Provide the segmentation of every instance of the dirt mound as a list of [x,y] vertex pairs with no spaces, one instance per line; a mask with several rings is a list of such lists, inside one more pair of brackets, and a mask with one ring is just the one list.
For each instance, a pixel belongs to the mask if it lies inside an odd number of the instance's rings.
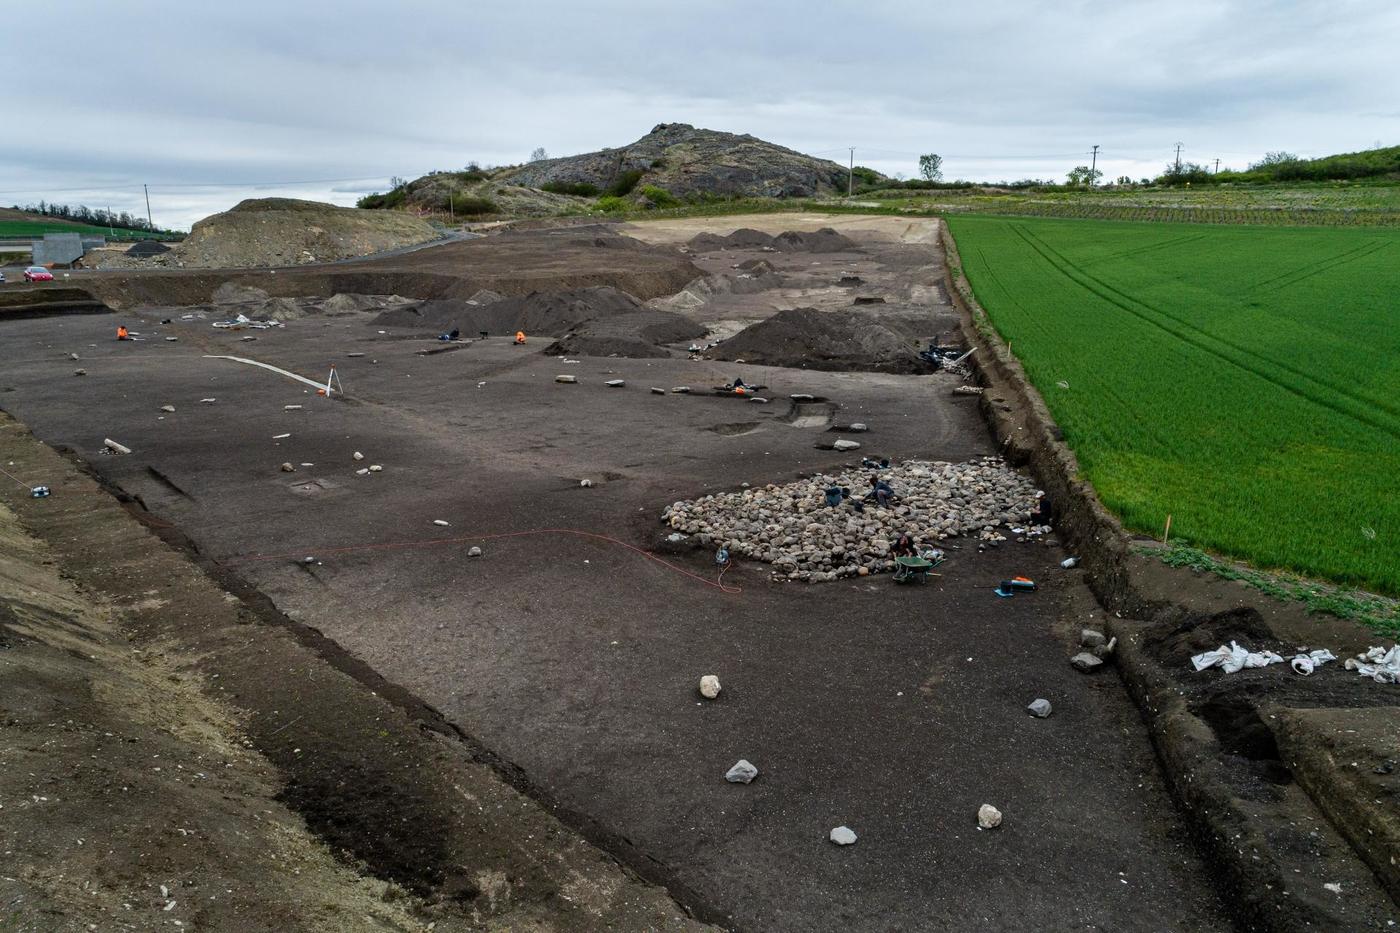
[[1251,606],[1215,613],[1172,613],[1154,625],[1144,638],[1143,646],[1147,653],[1168,668],[1187,669],[1192,656],[1236,641],[1253,651],[1264,650],[1286,651],[1286,647],[1277,641],[1258,611]]
[[754,229],[742,228],[724,236],[706,232],[693,237],[687,244],[693,252],[709,252],[732,249],[767,249],[784,252],[818,252],[825,253],[858,251],[858,244],[831,228],[827,227],[814,231],[788,231],[774,236]]
[[790,231],[779,234],[774,240],[773,246],[781,251],[828,253],[854,251],[859,249],[857,244],[832,228],[826,227],[813,231]]
[[124,252],[126,256],[144,258],[170,252],[171,248],[165,244],[154,240],[143,240],[136,243]]
[[557,229],[537,230],[528,229],[516,230],[508,230],[496,235],[500,239],[548,238],[551,240],[577,247],[631,250],[636,251],[655,251],[657,247],[635,238],[619,234],[615,230],[602,225],[589,225],[585,227],[566,227]]
[[621,314],[586,322],[565,335],[545,349],[545,354],[576,356],[613,356],[633,358],[657,358],[671,355],[662,345],[694,340],[705,335],[705,329],[691,320],[673,312],[651,309],[643,309],[633,313]]
[[718,344],[710,353],[713,358],[723,360],[742,360],[755,364],[837,371],[869,371],[899,373],[925,372],[928,368],[920,361],[909,337],[887,326],[877,316],[857,311],[822,312],[811,308],[783,310],[770,318],[745,328],[733,337]]
[[674,295],[654,299],[648,303],[651,307],[669,311],[684,311],[700,307],[716,295],[727,294],[755,294],[780,287],[783,283],[783,278],[774,272],[771,266],[763,264],[764,271],[742,271],[734,273],[723,273],[705,276],[692,282]]
[[524,332],[531,335],[560,336],[588,321],[645,310],[645,306],[629,294],[607,286],[562,291],[540,292],[483,303],[474,297],[468,300],[444,299],[429,301],[417,307],[390,310],[373,319],[376,326],[425,328],[438,332],[459,328],[468,337],[483,331],[493,334]]
[[228,211],[197,222],[185,240],[152,261],[168,266],[177,265],[186,268],[234,268],[291,265],[342,260],[417,245],[438,238],[437,232],[424,221],[401,213],[360,210],[312,202],[287,199],[246,200]]
[[631,145],[574,156],[536,161],[511,172],[502,180],[533,187],[586,184],[603,191],[620,180],[638,179],[637,189],[652,184],[677,194],[706,194],[775,197],[802,197],[845,191],[848,169],[832,161],[814,158],[752,136],[713,131],[679,123],[658,125]]
[[347,293],[337,293],[320,304],[320,313],[329,316],[335,316],[383,310],[390,307],[410,305],[416,303],[415,299],[407,298],[397,295],[371,295]]
[[270,296],[265,290],[251,286],[242,285],[232,282],[225,282],[213,292],[212,303],[219,306],[258,303],[266,302]]

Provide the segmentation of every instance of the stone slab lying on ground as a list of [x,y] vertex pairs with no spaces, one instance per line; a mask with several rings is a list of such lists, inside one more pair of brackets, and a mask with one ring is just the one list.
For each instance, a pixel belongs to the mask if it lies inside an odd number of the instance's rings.
[[[990,543],[1005,539],[997,530],[1000,525],[1027,522],[1038,501],[1033,483],[995,457],[960,463],[908,461],[878,472],[854,467],[784,485],[774,484],[674,503],[661,516],[673,529],[700,536],[700,544],[722,543],[733,555],[773,563],[776,572],[791,579],[820,582],[857,574],[893,570],[895,565],[890,547],[899,534],[907,531],[926,543],[971,533]],[[848,488],[857,501],[868,489],[871,474],[891,483],[898,498],[885,509],[867,501],[858,513],[848,501],[837,507],[826,506],[825,491],[832,486]]]

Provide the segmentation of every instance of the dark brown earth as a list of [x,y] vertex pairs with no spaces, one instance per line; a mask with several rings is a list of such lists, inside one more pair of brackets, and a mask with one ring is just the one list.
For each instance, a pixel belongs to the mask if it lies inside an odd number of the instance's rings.
[[640,881],[510,785],[511,772],[405,691],[385,681],[312,629],[297,625],[217,566],[187,556],[189,541],[125,494],[105,488],[0,415],[0,455],[13,478],[43,478],[54,495],[34,500],[17,481],[0,488],[0,715],[0,835],[7,856],[0,897],[6,922],[24,931],[194,929],[255,931],[700,929],[662,891]]
[[[1060,570],[1061,548],[1029,541],[982,552],[962,541],[928,587],[904,589],[883,578],[802,587],[771,582],[760,568],[739,566],[716,588],[711,554],[681,548],[666,567],[633,551],[663,548],[659,510],[674,500],[839,465],[844,455],[815,449],[829,424],[794,427],[788,393],[828,398],[834,420],[869,422],[862,453],[962,460],[994,449],[973,400],[951,397],[952,377],[810,372],[745,365],[743,377],[772,387],[769,406],[704,395],[651,395],[648,386],[708,386],[731,380],[735,365],[674,357],[642,360],[587,357],[572,365],[499,338],[424,357],[433,340],[402,340],[350,319],[301,319],[252,341],[156,310],[120,318],[161,340],[116,344],[109,319],[80,317],[2,323],[0,403],[189,537],[215,570],[237,576],[335,654],[402,711],[439,710],[462,749],[480,748],[496,772],[704,917],[750,930],[898,929],[1133,930],[1229,928],[1229,918],[1167,796],[1139,715],[1112,672],[1085,678],[1066,664],[1081,626],[1105,621],[1076,574]],[[288,780],[286,800],[325,838],[431,898],[456,891],[454,868],[435,871],[434,805],[438,763],[342,746],[344,735],[369,732],[277,717],[253,733]],[[870,252],[779,269],[804,296],[823,306],[849,307],[848,271],[875,288],[919,296],[933,333],[956,329],[955,313],[933,286],[940,257],[915,235],[876,227]],[[301,667],[248,662],[228,667],[241,701],[262,694],[279,711],[308,706],[296,693]],[[336,360],[350,397],[325,400],[267,371],[203,356],[234,353],[316,376]],[[1001,601],[990,588],[1015,573],[1037,578],[1039,592]],[[404,824],[386,837],[375,788],[393,788]],[[740,756],[761,768],[752,786],[728,785],[721,775]],[[978,832],[975,811],[989,802],[1007,814],[998,831]],[[725,693],[704,705],[694,689],[701,674],[719,674]],[[714,319],[769,315],[748,295]],[[825,835],[843,823],[861,835],[855,847],[836,849]],[[1042,722],[1023,709],[1037,695],[1051,699],[1057,712]],[[752,257],[726,253],[696,260],[715,272]],[[346,704],[329,709],[344,724],[372,714]],[[101,456],[102,437],[118,438],[133,454]],[[488,854],[501,844],[502,822],[479,835]],[[249,653],[274,628],[244,628]],[[89,377],[73,380],[68,352],[79,352]],[[390,283],[366,280],[365,294],[403,293]],[[454,859],[472,878],[476,859]],[[544,275],[518,266],[516,281]],[[715,427],[752,422],[742,434]]]

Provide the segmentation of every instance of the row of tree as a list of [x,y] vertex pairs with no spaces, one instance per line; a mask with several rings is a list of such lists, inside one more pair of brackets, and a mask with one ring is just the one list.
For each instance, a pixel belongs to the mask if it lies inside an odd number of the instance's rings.
[[143,217],[134,216],[127,212],[114,212],[104,209],[92,209],[84,205],[73,206],[42,201],[24,206],[12,205],[13,210],[27,212],[95,226],[126,229],[149,232],[161,232]]

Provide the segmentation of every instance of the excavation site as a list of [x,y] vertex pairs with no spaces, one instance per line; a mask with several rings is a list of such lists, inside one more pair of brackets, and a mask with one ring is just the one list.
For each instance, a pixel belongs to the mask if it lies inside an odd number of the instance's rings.
[[[369,258],[262,268],[113,268],[73,272],[62,294],[12,299],[0,313],[0,454],[8,479],[0,510],[18,522],[0,570],[15,596],[0,606],[9,723],[0,762],[27,775],[22,802],[35,817],[6,833],[6,874],[127,897],[127,909],[81,917],[101,929],[278,929],[293,914],[302,929],[1232,930],[1238,920],[1200,824],[1185,816],[1145,714],[1117,671],[1117,632],[1060,523],[1080,508],[1034,470],[1030,435],[1002,430],[1022,403],[985,373],[993,353],[959,306],[938,219],[792,213],[620,223],[509,223]],[[1249,702],[1201,700],[1241,769],[1238,800],[1304,800]],[[1301,850],[1345,851],[1335,832],[1286,810]],[[1361,930],[1389,908],[1359,893],[1350,906]]]

